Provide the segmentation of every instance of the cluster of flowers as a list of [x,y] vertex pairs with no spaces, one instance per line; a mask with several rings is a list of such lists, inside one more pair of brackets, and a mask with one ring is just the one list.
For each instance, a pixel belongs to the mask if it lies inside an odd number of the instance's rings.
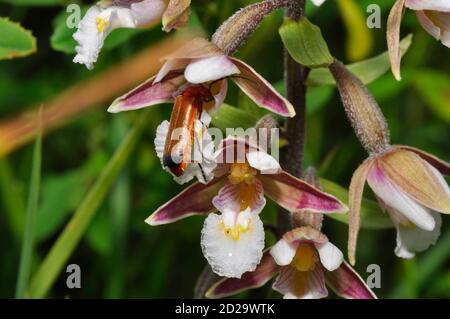
[[[151,225],[167,224],[192,215],[206,216],[201,236],[201,247],[205,257],[215,273],[225,278],[213,285],[207,293],[208,297],[222,297],[262,285],[279,273],[272,287],[288,298],[321,298],[329,295],[325,283],[339,295],[345,298],[376,298],[373,293],[348,263],[344,261],[343,254],[321,231],[322,215],[330,213],[346,213],[349,209],[333,195],[322,192],[320,188],[283,171],[278,162],[266,149],[244,138],[231,136],[222,140],[216,150],[207,129],[211,120],[211,114],[221,106],[227,93],[227,82],[229,78],[259,106],[285,117],[295,117],[294,107],[250,66],[226,53],[215,43],[202,38],[196,38],[168,56],[158,74],[114,101],[108,110],[113,113],[137,109],[167,102],[174,102],[171,118],[158,127],[155,142],[156,152],[165,170],[172,174],[178,183],[186,183],[195,178],[197,181],[162,206],[145,221]],[[450,213],[450,189],[441,174],[450,174],[450,165],[431,155],[409,146],[391,146],[384,118],[375,102],[363,84],[338,61],[330,66],[350,119],[370,156],[355,172],[349,190],[350,227],[349,256],[353,264],[359,223],[359,209],[366,179],[380,204],[388,213],[397,229],[397,245],[395,252],[399,257],[410,258],[417,252],[423,251],[436,241],[439,235],[441,220],[439,213]],[[185,25],[188,19],[190,0],[115,0],[100,3],[89,9],[74,35],[79,44],[74,61],[92,68],[107,35],[116,28],[145,26],[153,21],[162,19],[165,31]],[[444,0],[398,0],[391,13],[390,49],[394,74],[400,66],[395,64],[396,36],[404,7],[415,10],[425,29],[449,47],[450,41],[450,4]],[[274,246],[265,251],[265,234],[260,215],[266,203],[266,195],[291,214],[294,228],[284,234]],[[314,4],[319,5],[324,1],[315,0]],[[360,103],[359,97],[366,102]]]

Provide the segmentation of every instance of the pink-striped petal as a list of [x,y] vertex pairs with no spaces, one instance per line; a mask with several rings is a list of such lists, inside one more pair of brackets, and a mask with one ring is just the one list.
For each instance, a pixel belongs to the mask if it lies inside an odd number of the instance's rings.
[[212,199],[223,185],[224,181],[220,178],[216,178],[206,185],[198,182],[193,184],[187,188],[168,202],[159,208],[150,216],[146,219],[146,223],[153,226],[158,225],[171,223],[186,217],[194,215],[206,215],[216,210],[212,203]]
[[368,159],[361,164],[353,174],[349,188],[349,228],[348,251],[348,255],[350,263],[354,265],[355,263],[355,254],[358,236],[360,225],[360,212],[361,204],[364,188],[365,183],[370,170],[374,163],[374,160]]
[[[241,201],[239,185],[226,182],[224,186],[220,189],[218,195],[213,198],[212,203],[224,216],[236,216],[241,210]],[[264,192],[262,184],[259,180],[255,180],[254,184],[249,186],[254,186],[255,188],[254,196],[250,203],[249,207],[251,213],[258,214],[262,211],[266,203],[264,196]]]
[[196,84],[205,83],[222,79],[232,75],[239,74],[240,72],[233,62],[225,55],[209,57],[192,61],[186,67],[184,75],[188,82]]
[[343,298],[350,299],[375,299],[377,298],[373,291],[368,287],[364,281],[359,275],[348,263],[344,261],[339,268],[334,271],[325,271],[325,275],[328,286],[339,296]]
[[153,77],[136,88],[122,96],[116,99],[108,109],[108,112],[112,113],[116,113],[124,111],[134,110],[158,104],[172,102],[174,97],[174,94],[185,81],[183,75],[178,71],[173,71],[168,74],[161,82],[153,83]]
[[232,77],[232,79],[241,89],[245,93],[259,106],[286,117],[291,117],[295,116],[295,111],[291,103],[277,92],[275,88],[252,68],[250,66],[239,60],[234,58],[230,58],[239,69],[241,73],[237,76]]
[[[328,297],[328,292],[325,285],[325,277],[322,269],[319,264],[317,264],[312,271],[305,272],[301,272],[290,266],[285,266],[281,268],[280,273],[272,287],[275,290],[281,293],[285,299],[318,299]],[[300,282],[305,287],[296,287]],[[299,280],[300,275],[303,278]]]
[[240,279],[234,278],[225,278],[215,284],[207,291],[206,296],[208,298],[221,298],[233,295],[249,289],[259,288],[266,284],[276,273],[279,269],[268,251],[265,251],[260,263],[254,271],[250,272],[244,273]]
[[333,196],[323,192],[301,180],[285,172],[283,170],[280,174],[260,175],[257,177],[262,181],[265,193],[282,207],[291,212],[299,212],[307,210],[308,212],[319,213],[343,213],[347,211],[347,207],[343,203]]
[[388,51],[391,64],[391,69],[394,76],[396,80],[401,81],[400,68],[401,57],[400,44],[400,28],[402,17],[403,17],[405,0],[397,0],[393,6],[391,10],[388,18],[387,27],[387,39]]
[[446,0],[406,0],[405,6],[413,10],[433,10],[446,12],[450,12],[450,1]]
[[445,175],[450,176],[450,163],[446,162],[431,154],[419,149],[410,146],[402,145],[395,145],[394,147],[401,149],[402,149],[413,152],[418,155],[432,166],[438,170],[441,174]]

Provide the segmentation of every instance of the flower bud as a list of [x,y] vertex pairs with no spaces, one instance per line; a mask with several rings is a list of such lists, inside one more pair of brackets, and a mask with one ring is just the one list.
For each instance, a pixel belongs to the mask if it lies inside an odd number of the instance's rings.
[[390,149],[389,140],[389,132],[386,121],[375,99],[361,81],[353,74],[340,62],[335,60],[329,67],[332,74],[336,81],[343,105],[348,118],[357,136],[369,154],[378,154]]

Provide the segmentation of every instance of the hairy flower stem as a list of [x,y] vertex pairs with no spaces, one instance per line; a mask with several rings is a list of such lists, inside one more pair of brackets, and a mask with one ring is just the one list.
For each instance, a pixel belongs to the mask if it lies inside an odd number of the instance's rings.
[[265,16],[266,16],[276,9],[284,7],[291,7],[293,3],[292,0],[266,0],[250,5],[238,11],[224,22],[217,30],[212,37],[211,41],[217,45],[225,54],[232,55],[258,27]]
[[[296,112],[296,117],[286,119],[285,136],[288,144],[282,155],[281,162],[282,167],[287,171],[297,177],[301,177],[305,133],[306,107],[306,87],[305,83],[310,70],[294,61],[285,49],[285,74],[286,96],[288,100],[292,103]],[[303,16],[305,8],[305,0],[291,0],[291,5],[289,5],[286,16],[294,20],[298,20]],[[292,222],[290,212],[280,208],[278,215],[278,225],[281,235],[292,228]]]

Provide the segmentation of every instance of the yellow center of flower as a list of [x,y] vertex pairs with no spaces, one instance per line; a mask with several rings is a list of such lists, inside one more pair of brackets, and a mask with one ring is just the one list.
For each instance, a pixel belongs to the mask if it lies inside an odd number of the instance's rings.
[[308,243],[301,243],[298,247],[295,255],[290,265],[292,267],[296,270],[293,275],[292,292],[296,297],[300,298],[306,294],[308,289],[308,280],[311,275],[311,271],[313,271],[319,259],[317,251],[313,245]]
[[228,178],[231,183],[237,185],[239,188],[240,212],[246,210],[251,204],[256,192],[255,185],[255,178],[257,171],[253,168],[246,162],[244,163],[233,163],[230,170],[230,174]]
[[99,33],[103,33],[108,23],[105,19],[104,21],[101,17],[96,17],[97,29]]
[[233,184],[238,184],[243,182],[247,184],[253,184],[255,181],[255,177],[257,173],[256,169],[252,168],[247,162],[243,163],[234,163],[231,165],[230,174],[228,177],[229,181]]
[[318,260],[319,260],[316,249],[311,244],[305,243],[301,243],[298,247],[295,255],[291,263],[291,266],[295,267],[298,271],[303,272],[309,271],[313,270]]
[[234,228],[230,227],[226,227],[223,222],[223,221],[220,222],[220,226],[222,227],[224,232],[226,236],[231,238],[237,241],[242,233],[245,233],[251,230],[251,220],[249,219],[246,225],[237,224]]
[[416,228],[417,226],[415,224],[408,220],[402,222],[401,221],[400,226],[405,229],[409,229],[411,230]]

